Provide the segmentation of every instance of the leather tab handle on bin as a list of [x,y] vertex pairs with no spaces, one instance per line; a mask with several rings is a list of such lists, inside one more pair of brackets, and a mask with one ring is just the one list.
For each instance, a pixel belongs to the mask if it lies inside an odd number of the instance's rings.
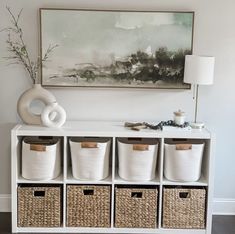
[[30,144],[30,150],[32,151],[45,152],[46,150],[46,145],[34,144]]
[[176,144],[176,150],[191,150],[192,148],[192,144]]
[[149,145],[143,144],[134,144],[133,146],[133,150],[136,151],[148,151],[149,149]]
[[81,147],[84,148],[98,148],[98,146],[97,142],[81,142]]

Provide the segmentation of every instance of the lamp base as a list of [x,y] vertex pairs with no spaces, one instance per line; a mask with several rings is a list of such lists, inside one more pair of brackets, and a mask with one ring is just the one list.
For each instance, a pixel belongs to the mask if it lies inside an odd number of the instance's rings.
[[190,123],[190,126],[194,129],[199,129],[199,130],[204,128],[204,126],[205,126],[203,122],[194,122]]

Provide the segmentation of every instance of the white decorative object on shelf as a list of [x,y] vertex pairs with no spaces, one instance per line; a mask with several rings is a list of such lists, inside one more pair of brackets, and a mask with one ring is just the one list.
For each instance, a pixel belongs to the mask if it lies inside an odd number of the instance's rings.
[[26,124],[39,125],[42,123],[40,114],[35,114],[31,111],[30,107],[31,103],[35,100],[38,100],[42,102],[46,105],[49,105],[56,102],[54,95],[47,90],[43,88],[40,84],[34,84],[33,87],[25,91],[20,97],[17,104],[17,109],[18,113],[21,118]]
[[60,140],[57,138],[52,138],[51,140],[38,138],[39,137],[25,137],[22,143],[22,176],[27,179],[34,180],[48,180],[53,179],[59,176],[61,172],[61,163],[60,144]]
[[185,119],[186,117],[185,112],[183,112],[180,110],[176,111],[174,113],[174,120],[175,124],[179,125],[183,125],[185,123]]
[[110,140],[107,138],[88,138],[90,139],[82,138],[71,138],[69,141],[70,145],[72,164],[72,169],[73,177],[77,179],[86,180],[93,180],[98,181],[106,178],[109,174],[109,164],[110,144]]
[[141,140],[136,139],[120,138],[118,141],[118,148],[119,170],[119,175],[122,179],[126,180],[139,181],[146,181],[150,180],[155,179],[158,148],[158,143],[157,139],[139,139]]
[[65,123],[66,119],[66,113],[64,109],[56,102],[55,102],[46,106],[43,110],[41,114],[41,118],[42,122],[43,125],[49,127],[60,127]]
[[166,178],[172,181],[178,181],[193,182],[199,180],[199,179],[201,175],[201,167],[203,155],[204,143],[198,144],[192,144],[189,143],[185,144],[166,144],[164,145],[165,153],[164,170],[164,174]]

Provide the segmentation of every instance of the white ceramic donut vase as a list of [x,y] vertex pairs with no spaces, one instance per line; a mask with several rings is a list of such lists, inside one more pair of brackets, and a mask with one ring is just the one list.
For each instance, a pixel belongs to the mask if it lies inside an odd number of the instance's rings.
[[33,88],[26,90],[20,97],[17,104],[17,111],[22,120],[27,124],[38,125],[42,124],[41,117],[41,115],[36,114],[32,113],[30,109],[30,105],[34,100],[38,100],[44,103],[45,105],[46,106],[52,103],[56,102],[56,100],[54,96],[48,91],[46,89],[42,88],[40,84],[34,84]]
[[64,109],[56,102],[51,104],[50,104],[45,107],[42,112],[41,117],[42,122],[44,126],[50,127],[54,127],[58,128],[62,126],[65,123],[66,119],[66,113]]

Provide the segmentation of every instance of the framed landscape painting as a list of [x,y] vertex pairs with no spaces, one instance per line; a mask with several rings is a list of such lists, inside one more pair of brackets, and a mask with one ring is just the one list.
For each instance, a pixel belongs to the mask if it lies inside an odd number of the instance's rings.
[[46,53],[48,46],[54,49],[50,54],[46,62],[42,62],[41,75],[41,82],[43,86],[57,86],[84,87],[139,88],[162,88],[187,89],[191,85],[183,83],[185,54],[192,54],[194,12],[161,12],[113,11],[91,10],[51,9],[40,9],[40,34],[41,56]]

